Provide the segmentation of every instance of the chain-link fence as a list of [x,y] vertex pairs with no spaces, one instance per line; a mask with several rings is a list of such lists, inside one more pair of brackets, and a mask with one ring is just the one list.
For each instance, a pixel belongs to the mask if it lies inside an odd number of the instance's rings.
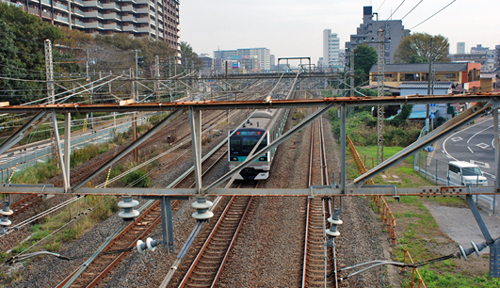
[[[462,175],[461,182],[450,178],[449,163],[429,156],[423,153],[417,152],[414,159],[414,170],[421,176],[437,185],[450,186],[461,186],[465,185],[478,186],[482,186],[481,180],[479,175],[477,175],[475,180],[464,180]],[[496,195],[491,196],[489,195],[476,195],[475,200],[476,200],[476,204],[488,209],[491,213],[495,214],[496,206],[497,206]],[[493,181],[490,178],[489,181]]]

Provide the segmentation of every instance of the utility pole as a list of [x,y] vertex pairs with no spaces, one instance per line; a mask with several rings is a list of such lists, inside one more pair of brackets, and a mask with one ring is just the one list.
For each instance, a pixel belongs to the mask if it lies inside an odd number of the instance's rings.
[[154,86],[156,97],[158,103],[161,102],[159,91],[159,82],[158,80],[160,76],[159,61],[159,57],[157,54],[155,57],[155,81]]
[[[137,138],[137,119],[136,112],[132,112],[132,133],[134,142]],[[131,98],[134,99],[136,98],[135,92],[136,92],[134,83],[133,78],[134,80],[134,74],[132,68],[129,69],[129,70],[131,82]],[[134,156],[134,162],[138,162],[139,155],[138,152],[138,148],[134,148],[133,152]]]
[[[138,52],[140,52],[140,50],[135,50],[135,82],[137,82],[138,78]],[[138,101],[139,95],[139,85],[135,85],[135,89],[136,89],[135,95]]]
[[[44,43],[46,72],[47,88],[47,94],[48,98],[47,102],[50,104],[55,104],[54,81],[53,67],[52,48],[51,42],[48,38]],[[56,149],[54,136],[53,125],[51,122],[50,134],[51,144],[52,160],[57,164]]]
[[169,80],[170,78],[169,83],[169,90],[170,102],[173,102],[172,95],[172,80],[170,79],[171,77],[171,59],[169,56]]
[[350,56],[350,91],[350,96],[353,97],[354,97],[354,51],[351,51]]
[[54,87],[53,63],[52,54],[52,49],[51,42],[48,38],[44,43],[45,51],[45,56],[46,74],[48,97],[48,102],[51,104],[55,104]]
[[[377,32],[378,51],[377,79],[377,97],[384,96],[384,45],[385,44],[384,37],[384,30],[380,28]],[[377,109],[377,164],[382,163],[384,159],[383,152],[383,140],[384,142],[383,132],[384,110],[384,106],[378,104]]]
[[[429,70],[427,78],[428,85],[427,90],[427,95],[431,95],[431,91],[432,65],[432,61],[433,61],[432,57],[433,41],[433,37],[431,36],[430,42],[429,61]],[[430,104],[427,104],[426,107],[426,123],[425,121],[426,128],[426,132],[427,134],[430,130],[429,131]]]

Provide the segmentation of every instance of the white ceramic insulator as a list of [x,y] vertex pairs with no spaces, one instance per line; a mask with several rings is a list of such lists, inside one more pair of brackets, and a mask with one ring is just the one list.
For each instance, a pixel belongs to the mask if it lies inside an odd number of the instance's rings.
[[213,204],[212,202],[207,200],[206,202],[199,202],[197,201],[193,203],[192,204],[191,206],[196,209],[207,209],[213,206]]
[[129,212],[121,211],[118,216],[124,219],[129,219],[137,217],[140,214],[139,211],[135,210],[133,210]]
[[2,220],[4,219],[0,220],[0,225],[5,226],[10,226],[12,223],[12,221],[8,219],[4,220]]
[[9,216],[13,214],[13,211],[11,210],[6,211],[0,210],[0,215],[4,215]]
[[118,205],[120,208],[131,208],[135,207],[139,205],[139,201],[135,200],[133,200],[129,202],[121,201],[119,202]]
[[151,242],[154,240],[150,237],[148,237],[146,241],[147,248],[152,251],[154,251],[156,247],[152,247]]
[[212,218],[214,215],[214,213],[210,211],[206,211],[203,213],[196,212],[192,214],[192,217],[199,220],[203,220]]
[[326,229],[326,232],[324,232],[328,235],[335,237],[340,236],[340,232],[338,231],[331,231],[330,229]]
[[143,244],[145,243],[141,240],[138,240],[136,245],[138,252],[142,254],[143,252],[144,254],[144,250],[142,248],[142,244]]
[[343,221],[339,219],[340,220],[334,220],[334,219],[330,217],[330,218],[327,219],[329,223],[337,225],[342,225],[343,223]]

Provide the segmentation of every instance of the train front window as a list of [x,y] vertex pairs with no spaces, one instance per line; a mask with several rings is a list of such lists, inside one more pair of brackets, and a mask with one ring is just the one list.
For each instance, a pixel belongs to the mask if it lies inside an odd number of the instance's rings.
[[231,137],[230,140],[230,151],[231,155],[237,155],[235,156],[241,155],[241,138],[239,137]]
[[[260,137],[257,137],[252,136],[248,137],[242,137],[241,156],[248,156],[249,154],[260,139]],[[263,149],[267,146],[267,135],[262,141],[257,149],[254,154]]]

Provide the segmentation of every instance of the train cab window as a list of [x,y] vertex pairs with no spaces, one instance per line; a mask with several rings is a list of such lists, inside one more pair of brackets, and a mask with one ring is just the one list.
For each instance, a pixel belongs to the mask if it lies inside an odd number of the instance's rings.
[[[245,156],[250,155],[249,154],[260,139],[260,137],[242,137],[242,139],[241,152],[242,156]],[[257,152],[261,150],[267,146],[267,137],[265,137],[260,144],[258,148],[255,152]]]
[[230,140],[230,151],[231,155],[240,155],[241,153],[241,138],[237,137],[231,137]]

